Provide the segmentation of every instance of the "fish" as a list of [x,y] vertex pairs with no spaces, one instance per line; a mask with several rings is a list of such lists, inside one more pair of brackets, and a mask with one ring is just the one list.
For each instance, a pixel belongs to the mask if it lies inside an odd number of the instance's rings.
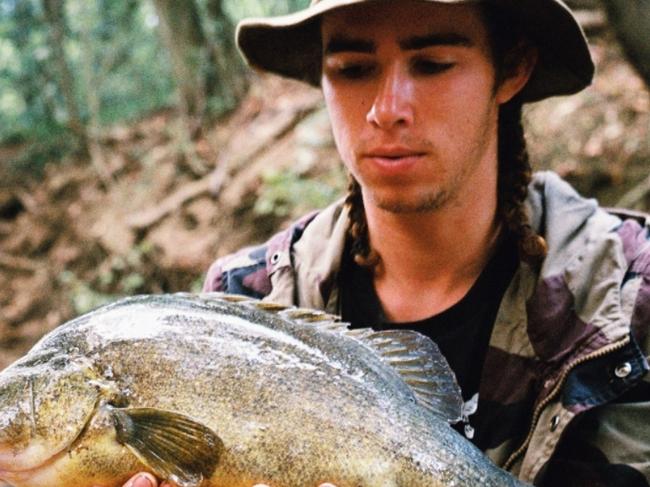
[[0,373],[0,479],[18,487],[118,487],[138,471],[148,471],[181,487],[250,487],[260,482],[275,487],[314,487],[326,481],[341,487],[399,487],[524,486],[513,476],[495,465],[477,448],[450,426],[462,418],[462,400],[457,383],[442,354],[430,339],[410,330],[352,329],[337,317],[324,312],[279,305],[242,296],[214,293],[200,294],[140,295],[117,301],[65,323],[43,337],[30,352]]

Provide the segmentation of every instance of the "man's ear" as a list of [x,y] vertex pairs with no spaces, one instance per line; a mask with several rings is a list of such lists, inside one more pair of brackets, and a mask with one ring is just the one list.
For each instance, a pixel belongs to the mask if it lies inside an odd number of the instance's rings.
[[510,61],[506,60],[504,64],[505,68],[496,91],[496,100],[500,105],[509,101],[518,94],[528,81],[537,62],[538,56],[538,52],[536,48],[529,45],[520,45],[508,54]]

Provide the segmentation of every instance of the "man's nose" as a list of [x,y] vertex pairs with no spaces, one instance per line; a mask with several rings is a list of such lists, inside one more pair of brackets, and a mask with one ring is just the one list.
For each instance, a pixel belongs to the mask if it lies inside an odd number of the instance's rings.
[[368,123],[382,129],[390,129],[396,126],[406,126],[412,124],[414,119],[413,103],[412,102],[414,86],[407,73],[403,72],[401,67],[397,65],[392,65],[379,80],[377,91],[374,101],[366,117]]

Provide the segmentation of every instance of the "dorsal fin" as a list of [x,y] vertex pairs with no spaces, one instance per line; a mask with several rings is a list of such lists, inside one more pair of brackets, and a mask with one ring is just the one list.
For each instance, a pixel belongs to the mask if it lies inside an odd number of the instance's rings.
[[460,388],[452,370],[436,344],[427,337],[412,330],[389,330],[376,332],[371,329],[349,329],[349,324],[341,321],[339,317],[321,311],[298,308],[288,308],[279,312],[283,317],[331,331],[343,333],[365,344],[379,354],[383,361],[391,365],[411,389],[418,403],[451,423],[459,422],[462,418],[463,399]]
[[463,401],[460,389],[453,372],[436,344],[427,337],[412,330],[395,330],[375,331],[369,328],[349,329],[349,324],[341,321],[340,317],[322,311],[279,305],[269,302],[256,300],[249,297],[217,294],[218,298],[249,305],[264,311],[277,314],[287,319],[335,332],[347,335],[363,343],[379,354],[383,361],[392,366],[412,390],[418,403],[451,423],[459,422],[462,418]]
[[453,372],[437,345],[427,337],[417,332],[410,330],[386,330],[377,332],[366,332],[360,340],[372,348],[389,364],[396,370],[413,391],[417,402],[434,413],[441,416],[451,423],[459,422],[462,418],[463,401],[460,388]]

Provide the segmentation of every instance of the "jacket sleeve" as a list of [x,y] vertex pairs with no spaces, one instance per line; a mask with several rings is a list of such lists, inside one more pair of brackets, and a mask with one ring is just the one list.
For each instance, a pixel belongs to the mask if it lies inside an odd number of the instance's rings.
[[272,288],[270,275],[273,264],[273,255],[279,250],[289,252],[296,241],[300,239],[304,230],[319,212],[315,211],[304,216],[285,229],[277,233],[265,243],[261,245],[244,248],[234,253],[217,259],[209,268],[203,286],[203,292],[221,292],[231,294],[240,294],[260,299],[268,295]]
[[209,267],[203,286],[203,292],[221,292],[231,294],[240,294],[260,299],[267,295],[271,289],[270,279],[268,275],[266,262],[267,246],[262,245],[253,247],[248,247],[218,259]]

